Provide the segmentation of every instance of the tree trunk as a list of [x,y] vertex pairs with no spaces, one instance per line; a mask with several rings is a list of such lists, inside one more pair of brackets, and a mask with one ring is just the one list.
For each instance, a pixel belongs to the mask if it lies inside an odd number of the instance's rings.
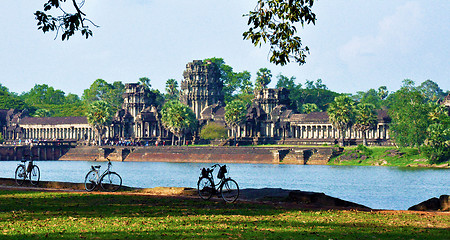
[[367,146],[366,131],[363,131],[363,145],[366,146]]
[[174,134],[172,132],[172,144],[171,144],[173,147],[174,143]]
[[342,139],[340,140],[342,140],[341,145],[343,148],[345,145],[345,136],[346,130],[342,130],[342,137],[341,135]]

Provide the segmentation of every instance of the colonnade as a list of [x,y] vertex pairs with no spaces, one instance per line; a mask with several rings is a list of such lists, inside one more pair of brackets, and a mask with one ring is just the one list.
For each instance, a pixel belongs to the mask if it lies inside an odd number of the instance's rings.
[[[303,139],[324,139],[331,138],[338,139],[342,137],[342,132],[335,128],[330,124],[299,124],[297,125],[291,125],[289,137]],[[389,128],[387,124],[379,123],[377,127],[366,132],[366,139],[389,139]],[[358,131],[351,127],[346,133],[345,137],[348,138],[359,139],[363,139],[363,131]]]
[[42,127],[27,128],[22,126],[22,138],[29,139],[64,139],[85,140],[89,140],[94,139],[95,133],[91,127],[85,127],[87,126],[79,127],[73,127],[75,126],[67,127],[60,127],[56,126]]

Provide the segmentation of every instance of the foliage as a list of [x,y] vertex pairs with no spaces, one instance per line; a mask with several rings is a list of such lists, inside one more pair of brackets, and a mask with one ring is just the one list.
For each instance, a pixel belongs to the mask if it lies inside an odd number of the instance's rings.
[[91,85],[89,89],[85,89],[82,96],[82,100],[88,105],[96,101],[105,101],[109,104],[113,111],[114,111],[120,108],[123,102],[123,98],[122,96],[125,91],[125,87],[123,83],[119,81],[117,81],[112,84],[107,83],[104,79],[96,79]]
[[33,117],[50,117],[52,115],[50,111],[46,109],[37,109],[33,115]]
[[[4,88],[0,89],[0,109],[15,109],[19,110],[30,109],[30,107],[22,100],[16,95],[13,94],[9,92],[7,88]],[[4,87],[1,84],[0,85],[0,87]]]
[[312,103],[307,103],[302,105],[302,112],[308,114],[312,112],[319,112],[320,110],[317,106],[316,104]]
[[296,77],[292,76],[291,78],[288,77],[283,75],[280,73],[277,77],[278,80],[277,81],[276,88],[286,88],[290,90],[293,90],[295,87],[295,81]]
[[161,114],[161,120],[164,126],[172,133],[180,138],[182,134],[188,132],[192,132],[196,130],[198,123],[195,115],[191,109],[187,106],[178,101],[174,100],[173,101],[169,101],[165,103],[162,109]]
[[260,90],[268,87],[266,86],[271,82],[272,74],[270,70],[266,68],[260,68],[257,73],[257,76],[255,84],[255,90]]
[[433,101],[442,100],[444,99],[446,95],[442,89],[438,86],[438,84],[430,80],[426,80],[418,86],[418,89],[428,100]]
[[244,16],[248,16],[248,24],[250,27],[243,35],[244,39],[249,40],[256,46],[261,46],[262,43],[270,43],[270,62],[277,64],[284,65],[290,62],[291,58],[300,65],[305,64],[306,54],[310,52],[307,46],[303,48],[301,38],[296,35],[297,31],[296,23],[302,26],[311,23],[315,24],[316,16],[311,10],[314,0],[292,0],[288,1],[272,0],[258,0],[256,8]]
[[390,127],[391,131],[391,135],[396,143],[400,146],[419,147],[423,144],[426,138],[426,130],[430,123],[428,116],[430,109],[425,98],[418,89],[414,86],[414,82],[406,78],[403,82],[403,86],[396,92],[390,95],[390,105],[389,114],[392,119]]
[[359,103],[356,107],[355,125],[355,129],[363,132],[363,145],[367,145],[366,135],[367,131],[376,127],[377,123],[377,112],[375,111],[375,107],[373,104],[367,103]]
[[382,105],[382,99],[380,96],[379,92],[378,92],[374,89],[369,89],[368,91],[364,93],[361,99],[361,103],[368,104],[372,104],[375,108],[376,109],[380,109]]
[[330,103],[329,107],[327,111],[329,116],[330,121],[335,128],[341,131],[342,139],[342,145],[345,145],[344,140],[347,129],[351,127],[354,123],[355,119],[355,109],[353,100],[349,97],[344,95],[336,97],[334,102]]
[[4,139],[1,132],[0,133],[0,143],[3,143],[4,141]]
[[234,128],[237,128],[245,119],[247,111],[247,106],[243,101],[239,100],[232,100],[234,101],[228,103],[225,107],[225,120],[228,125]]
[[178,86],[178,82],[174,79],[169,79],[166,81],[166,85],[165,90],[167,94],[167,99],[170,100],[174,100],[178,99],[179,93]]
[[431,163],[438,163],[450,160],[450,118],[447,113],[447,109],[443,106],[435,103],[431,103],[430,105],[431,110],[428,116],[432,123],[428,127],[426,133],[427,133],[427,137],[424,143],[424,151]]
[[210,122],[201,129],[200,133],[200,137],[204,139],[211,140],[224,139],[228,137],[228,130],[223,126],[213,122]]
[[21,94],[20,96],[28,105],[43,104],[63,104],[65,101],[65,93],[61,90],[56,90],[52,87],[47,85],[48,84],[43,84],[41,85],[37,84],[29,91]]
[[225,102],[231,101],[235,93],[240,89],[245,92],[251,91],[251,82],[250,80],[251,76],[248,71],[238,72],[240,73],[234,72],[232,67],[226,64],[223,58],[218,58],[215,57],[211,58],[204,59],[205,62],[210,61],[215,64],[219,71],[220,79],[223,84],[223,90]]
[[[84,17],[87,15],[83,12],[81,10],[85,2],[84,0],[78,3],[74,0],[71,1],[75,11],[74,13],[70,13],[62,8],[66,0],[48,0],[44,5],[44,11],[36,11],[34,14],[37,21],[38,21],[37,25],[39,30],[41,30],[45,33],[49,31],[56,31],[56,38],[59,32],[62,31],[62,40],[68,39],[72,36],[78,31],[87,38],[93,35],[92,31],[89,29],[89,25],[99,27],[90,20]],[[52,8],[60,10],[61,12],[59,16],[54,16],[47,14]]]
[[101,144],[101,136],[102,138],[104,128],[111,122],[113,114],[113,111],[110,106],[106,101],[100,100],[92,103],[89,107],[87,113],[87,117],[88,123],[94,127],[95,130],[96,128],[99,144],[100,146]]
[[388,91],[386,86],[380,86],[378,89],[378,95],[382,101],[383,100],[387,98],[386,97],[389,95],[389,91]]
[[251,81],[251,74],[247,71],[242,71],[244,72],[237,73],[237,78],[240,79],[241,79],[241,83],[240,88],[241,94],[252,94],[253,92],[253,84]]
[[75,192],[46,192],[28,191],[20,192],[2,190],[0,194],[0,230],[3,239],[177,239],[343,239],[422,239],[427,240],[448,239],[448,223],[450,219],[449,214],[429,213],[421,213],[409,211],[375,211],[299,209],[292,205],[239,202],[235,204],[223,204],[217,201],[204,201],[195,198],[163,197],[140,194],[90,194]]

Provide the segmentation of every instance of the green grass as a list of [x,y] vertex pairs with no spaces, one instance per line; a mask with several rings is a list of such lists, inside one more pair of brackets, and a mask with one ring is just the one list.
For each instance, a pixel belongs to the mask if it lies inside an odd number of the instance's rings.
[[446,214],[386,211],[382,212],[368,212],[340,210],[301,210],[290,207],[286,208],[269,205],[244,203],[228,204],[218,201],[204,201],[197,199],[185,199],[136,195],[99,194],[0,191],[0,239],[172,239],[342,239],[450,239],[450,215]]
[[[350,147],[344,147],[344,153],[340,156],[334,157],[330,160],[329,164],[334,165],[346,165],[367,166],[371,165],[394,166],[402,167],[411,166],[415,166],[428,165],[429,161],[426,156],[422,153],[418,152],[417,148],[407,148],[385,147],[367,147],[368,151],[364,151],[358,150],[358,147],[354,146]],[[360,158],[352,159],[343,159],[347,156],[352,154],[360,156],[364,155],[368,157],[365,159]],[[401,155],[391,156],[388,151],[397,150],[403,154]],[[450,162],[443,162],[444,165]]]

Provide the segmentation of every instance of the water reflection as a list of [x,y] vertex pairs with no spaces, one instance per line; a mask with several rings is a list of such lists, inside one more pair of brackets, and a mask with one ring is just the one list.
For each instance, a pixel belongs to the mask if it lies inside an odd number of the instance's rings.
[[[405,209],[422,201],[445,194],[450,194],[450,187],[448,183],[450,179],[450,171],[446,169],[420,169],[385,167],[333,166],[285,165],[261,164],[229,164],[229,173],[239,184],[241,188],[274,188],[295,189],[307,191],[323,192],[328,195],[368,206],[372,208],[391,209]],[[161,186],[168,187],[196,187],[200,169],[212,165],[205,163],[177,163],[155,162],[113,162],[113,170],[117,172],[122,176],[124,185],[137,187],[148,188]],[[83,182],[86,174],[93,163],[102,165],[101,172],[106,168],[106,163],[82,161],[36,161],[41,170],[41,180],[50,181]],[[13,178],[15,168],[19,162],[0,162],[0,177]]]

